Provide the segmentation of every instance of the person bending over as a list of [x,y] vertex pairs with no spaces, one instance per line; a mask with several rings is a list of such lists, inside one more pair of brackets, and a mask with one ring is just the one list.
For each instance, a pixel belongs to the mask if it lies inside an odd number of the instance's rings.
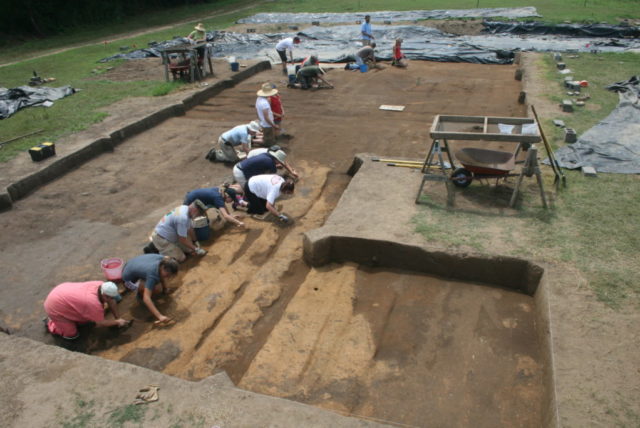
[[123,271],[122,278],[127,288],[137,293],[137,298],[144,303],[149,310],[156,318],[158,324],[168,322],[170,318],[162,314],[153,303],[152,296],[160,294],[167,294],[167,285],[168,279],[176,275],[179,269],[179,265],[178,261],[168,256],[163,256],[159,254],[145,254],[130,259],[125,265]]
[[[51,290],[44,302],[44,308],[47,316],[45,320],[47,331],[68,340],[73,340],[79,337],[78,325],[93,322],[99,327],[125,327],[129,322],[119,316],[115,299],[119,297],[118,287],[112,282],[90,281],[81,283],[71,282],[61,283]],[[104,308],[105,302],[113,315],[113,319],[105,319]]]

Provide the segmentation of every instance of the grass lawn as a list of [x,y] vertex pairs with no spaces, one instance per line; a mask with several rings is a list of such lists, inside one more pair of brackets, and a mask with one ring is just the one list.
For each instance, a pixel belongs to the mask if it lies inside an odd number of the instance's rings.
[[[566,171],[568,187],[560,191],[553,210],[541,210],[539,196],[535,193],[528,194],[516,217],[500,217],[504,241],[511,242],[510,255],[526,258],[571,264],[580,270],[599,299],[614,309],[626,303],[636,305],[640,304],[640,286],[636,279],[640,277],[640,265],[637,261],[637,254],[640,247],[637,192],[640,187],[640,177],[636,175],[614,174],[601,174],[596,178],[584,177],[580,171]],[[563,61],[573,72],[574,79],[589,81],[588,93],[592,96],[584,108],[577,108],[573,114],[562,118],[568,127],[574,128],[579,135],[607,116],[618,103],[618,95],[605,89],[608,84],[628,79],[640,69],[640,55],[629,54],[597,54],[563,55]],[[414,219],[416,230],[428,239],[460,247],[469,247],[482,253],[488,250],[489,225],[480,215],[431,207]],[[550,101],[559,103],[568,96],[563,85],[564,75],[559,73],[550,53],[540,58],[540,65],[548,82],[546,95]],[[564,132],[551,123],[556,117],[541,117],[545,134],[554,148],[564,145]],[[472,186],[464,191],[487,192],[487,188]],[[553,185],[549,180],[545,187],[550,190]],[[519,231],[517,240],[511,231]]]

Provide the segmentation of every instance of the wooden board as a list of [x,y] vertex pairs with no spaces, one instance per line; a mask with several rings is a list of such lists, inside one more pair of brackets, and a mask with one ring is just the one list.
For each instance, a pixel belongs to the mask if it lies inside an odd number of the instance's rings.
[[380,105],[379,109],[381,110],[396,111],[403,111],[405,108],[405,106],[397,105]]

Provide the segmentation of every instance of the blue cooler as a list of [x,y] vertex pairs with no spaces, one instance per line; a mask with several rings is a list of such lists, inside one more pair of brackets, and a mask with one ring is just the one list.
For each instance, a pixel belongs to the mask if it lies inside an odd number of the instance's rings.
[[211,232],[210,223],[209,219],[205,216],[201,216],[192,220],[192,226],[194,230],[196,237],[197,241],[204,241],[208,240],[211,236]]
[[211,236],[211,230],[209,226],[207,224],[207,226],[194,229],[196,235],[196,239],[199,241],[207,241]]

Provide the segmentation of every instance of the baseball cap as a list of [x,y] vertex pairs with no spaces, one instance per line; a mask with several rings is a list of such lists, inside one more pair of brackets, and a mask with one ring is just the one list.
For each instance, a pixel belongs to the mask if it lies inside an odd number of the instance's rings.
[[119,294],[117,285],[113,282],[109,281],[102,283],[100,287],[101,294],[112,298],[116,298]]

